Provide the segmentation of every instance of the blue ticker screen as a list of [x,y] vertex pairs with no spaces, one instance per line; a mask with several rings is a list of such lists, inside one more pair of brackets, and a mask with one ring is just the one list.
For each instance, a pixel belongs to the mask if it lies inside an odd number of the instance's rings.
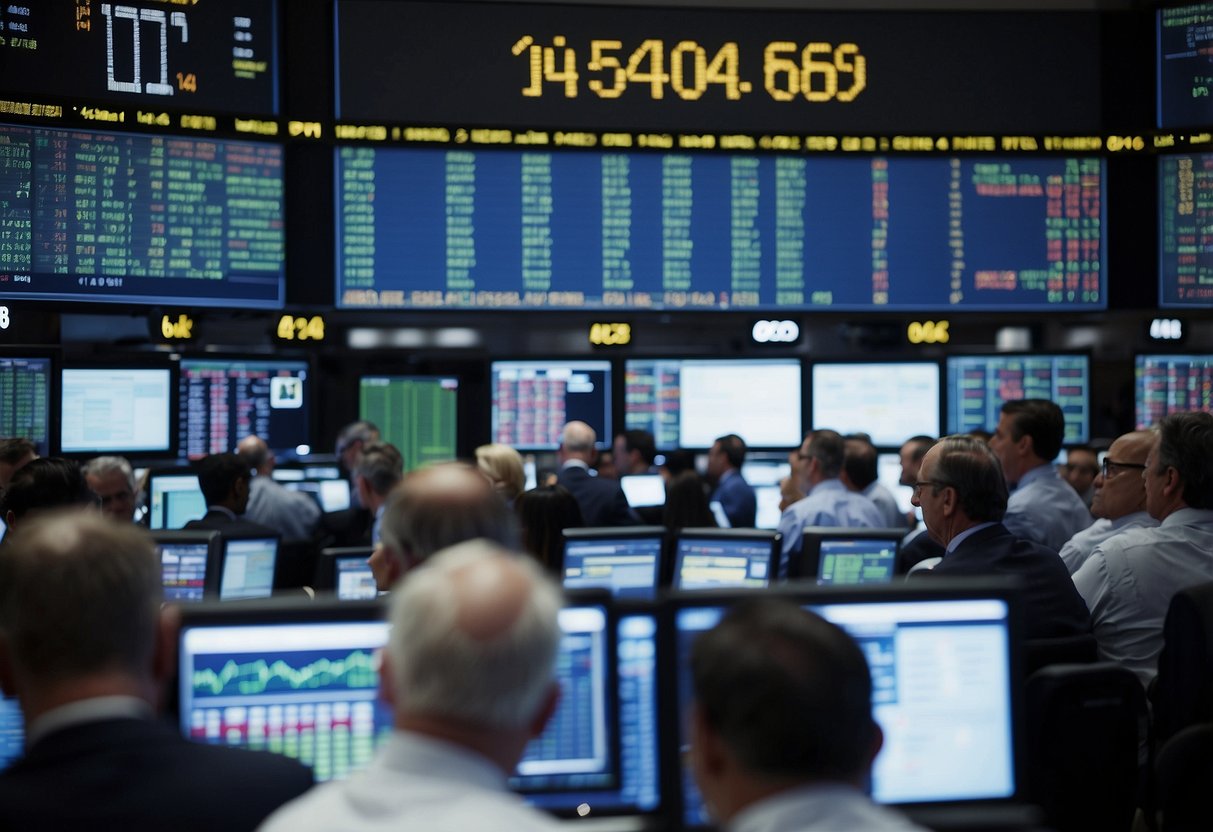
[[948,358],[948,433],[966,433],[976,429],[993,430],[999,421],[1002,405],[1007,401],[1021,399],[1049,399],[1061,408],[1065,422],[1064,444],[1088,442],[1090,431],[1090,385],[1088,356],[1082,355],[1009,355],[1005,356],[964,356]]
[[678,153],[343,148],[337,149],[337,303],[343,308],[690,309],[962,309],[977,310],[1104,309],[1104,164],[1095,158],[815,158]]

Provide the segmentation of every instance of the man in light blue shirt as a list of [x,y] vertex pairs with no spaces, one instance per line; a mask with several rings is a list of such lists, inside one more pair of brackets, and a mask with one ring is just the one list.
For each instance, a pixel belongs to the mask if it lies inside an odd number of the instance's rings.
[[1001,462],[1008,487],[1012,489],[1002,524],[1015,536],[1040,543],[1056,552],[1076,534],[1091,525],[1093,519],[1083,500],[1058,473],[1052,463],[1061,449],[1065,428],[1063,412],[1055,403],[1042,399],[1025,399],[1005,402],[990,446]]
[[819,429],[804,441],[799,453],[800,464],[796,471],[800,478],[799,487],[808,495],[787,507],[781,517],[778,529],[782,535],[782,552],[779,575],[786,578],[790,559],[801,551],[804,528],[811,526],[881,528],[884,522],[881,512],[870,499],[847,488],[840,478],[845,455],[844,441],[836,431]]

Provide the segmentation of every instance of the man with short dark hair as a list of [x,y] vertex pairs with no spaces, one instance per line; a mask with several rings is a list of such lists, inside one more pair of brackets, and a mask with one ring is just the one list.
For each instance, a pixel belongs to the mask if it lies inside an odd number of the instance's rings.
[[918,479],[919,468],[922,460],[926,453],[936,442],[935,438],[923,435],[916,435],[905,441],[899,450],[899,459],[901,466],[900,485],[912,487]]
[[989,444],[999,458],[1008,487],[1012,489],[1002,524],[1017,537],[1041,543],[1056,552],[1071,538],[1094,521],[1086,505],[1074,490],[1062,479],[1052,463],[1060,451],[1065,431],[1064,414],[1055,403],[1041,398],[1007,401],[1002,408],[999,422]]
[[100,456],[91,460],[83,466],[82,470],[89,488],[98,499],[103,512],[117,521],[130,522],[134,518],[136,490],[133,471],[129,462],[121,456]]
[[15,472],[7,490],[3,493],[0,508],[10,533],[25,521],[26,517],[51,509],[95,503],[95,497],[89,490],[79,466],[75,461],[56,457],[39,457],[28,462]]
[[872,802],[864,792],[872,763],[882,744],[882,733],[871,713],[871,676],[862,651],[842,629],[788,602],[768,599],[745,602],[731,611],[715,628],[697,638],[690,655],[694,702],[691,713],[690,766],[711,813],[720,823],[737,832],[838,832],[842,830],[918,830],[910,821]]
[[654,474],[658,472],[655,463],[657,452],[654,436],[649,431],[638,429],[629,429],[615,436],[612,448],[616,470],[620,476],[629,475]]
[[1085,445],[1073,445],[1066,449],[1066,462],[1058,468],[1062,477],[1075,491],[1090,509],[1095,494],[1094,481],[1100,471],[1098,456],[1094,449]]
[[997,457],[989,445],[971,436],[951,436],[941,439],[924,457],[914,489],[913,503],[921,507],[924,521],[931,536],[946,548],[944,557],[932,570],[915,573],[911,576],[974,576],[1005,575],[1017,577],[1022,581],[1028,638],[1070,636],[1090,631],[1089,614],[1058,554],[1042,545],[1015,537],[1001,521],[1007,509],[1007,486]]
[[1181,589],[1213,580],[1213,415],[1201,411],[1168,415],[1159,425],[1143,469],[1147,513],[1160,523],[1156,528],[1134,528],[1103,541],[1072,578],[1090,608],[1101,657],[1129,667],[1145,685],[1156,675],[1165,617],[1172,597]]
[[710,499],[719,502],[732,528],[753,528],[756,521],[757,502],[755,491],[743,478],[740,470],[745,460],[747,448],[743,439],[735,434],[729,434],[716,439],[708,453],[707,477],[715,487]]
[[379,543],[381,536],[381,524],[388,497],[392,490],[402,479],[404,463],[402,454],[391,444],[379,441],[371,441],[364,444],[353,471],[353,478],[360,504],[370,512],[373,518],[370,539],[372,545]]
[[845,440],[844,461],[841,478],[848,487],[872,501],[881,513],[884,527],[905,531],[909,528],[906,517],[902,514],[892,493],[878,481],[878,455],[877,450],[870,440],[857,436],[847,436]]
[[35,444],[28,439],[21,437],[0,439],[0,495],[6,489],[14,473],[23,466],[38,457]]
[[77,509],[31,518],[0,551],[0,680],[6,693],[20,700],[26,731],[25,755],[0,775],[0,826],[7,830],[128,829],[169,829],[181,832],[252,829],[276,807],[309,789],[312,773],[297,762],[277,755],[191,743],[155,719],[154,710],[171,669],[173,619],[163,612],[159,557],[147,533],[130,523],[117,523],[97,513]]
[[276,537],[278,533],[267,527],[242,517],[247,508],[250,492],[251,473],[247,464],[236,454],[223,453],[210,455],[195,462],[194,467],[198,477],[200,489],[207,505],[204,517],[190,521],[183,527],[187,530],[216,530],[225,536]]

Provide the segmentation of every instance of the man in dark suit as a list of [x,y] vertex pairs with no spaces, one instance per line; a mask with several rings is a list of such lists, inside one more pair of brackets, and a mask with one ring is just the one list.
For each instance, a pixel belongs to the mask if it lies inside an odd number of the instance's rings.
[[557,455],[561,465],[556,482],[571,492],[579,504],[586,527],[632,525],[636,522],[618,480],[591,476],[589,469],[596,457],[596,433],[588,424],[578,421],[567,423],[562,432],[561,445]]
[[1001,522],[1007,506],[1008,492],[999,460],[987,444],[970,436],[952,436],[943,438],[925,454],[914,488],[913,503],[921,507],[929,534],[946,548],[943,559],[933,570],[913,573],[918,575],[965,576],[1011,575],[1022,581],[1028,638],[1069,636],[1090,631],[1090,615],[1059,555],[1045,546],[1013,536]]
[[170,666],[175,633],[170,614],[161,614],[160,564],[148,534],[131,524],[119,524],[95,512],[76,509],[33,517],[0,552],[0,686],[21,703],[26,735],[26,754],[0,776],[0,830],[108,830],[171,829],[177,832],[254,829],[273,809],[307,790],[313,782],[310,772],[296,761],[274,755],[191,743],[155,719],[154,710]]
[[743,478],[740,471],[745,459],[747,448],[743,439],[734,433],[717,438],[708,453],[708,479],[715,486],[711,499],[720,503],[733,528],[754,528],[757,508],[755,491]]
[[224,453],[207,456],[194,465],[207,509],[206,513],[202,518],[188,522],[184,529],[217,530],[224,536],[259,537],[279,537],[278,533],[267,527],[241,517],[247,507],[250,495],[251,471],[247,464],[237,454]]

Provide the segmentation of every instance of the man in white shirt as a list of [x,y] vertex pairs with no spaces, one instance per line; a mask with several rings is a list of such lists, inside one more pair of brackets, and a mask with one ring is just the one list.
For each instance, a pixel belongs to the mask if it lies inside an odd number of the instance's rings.
[[265,441],[256,435],[248,435],[237,444],[238,454],[254,474],[250,482],[248,503],[245,512],[245,518],[266,526],[281,534],[284,540],[293,541],[310,540],[321,517],[320,505],[305,493],[289,490],[274,480],[272,475],[276,465],[276,457]]
[[1147,512],[1161,524],[1156,528],[1134,528],[1104,541],[1073,576],[1074,584],[1088,605],[1101,658],[1128,666],[1146,686],[1157,673],[1157,663],[1163,640],[1163,624],[1172,597],[1180,589],[1213,580],[1213,415],[1201,412],[1187,412],[1170,415],[1161,421],[1143,470]]
[[556,708],[559,691],[553,668],[561,635],[557,618],[562,601],[560,592],[534,561],[479,539],[444,551],[411,572],[393,595],[391,631],[381,674],[383,695],[394,709],[394,731],[366,769],[347,780],[322,787],[277,811],[262,828],[263,832],[328,832],[333,829],[374,831],[412,829],[442,832],[500,829],[515,832],[559,830],[556,820],[526,805],[506,788],[506,777],[514,771],[529,741],[540,734]]
[[1103,541],[1130,528],[1157,526],[1157,522],[1146,512],[1146,491],[1141,473],[1154,439],[1153,433],[1146,431],[1135,431],[1121,436],[1112,443],[1094,481],[1094,495],[1091,506],[1092,513],[1098,519],[1086,529],[1077,533],[1058,552],[1072,576]]
[[843,630],[787,601],[765,599],[738,605],[712,630],[699,637],[692,648],[691,669],[695,699],[691,714],[690,766],[711,815],[731,832],[832,832],[861,829],[870,832],[920,830],[898,814],[874,804],[862,790],[884,737],[871,714],[871,675],[862,651]]

